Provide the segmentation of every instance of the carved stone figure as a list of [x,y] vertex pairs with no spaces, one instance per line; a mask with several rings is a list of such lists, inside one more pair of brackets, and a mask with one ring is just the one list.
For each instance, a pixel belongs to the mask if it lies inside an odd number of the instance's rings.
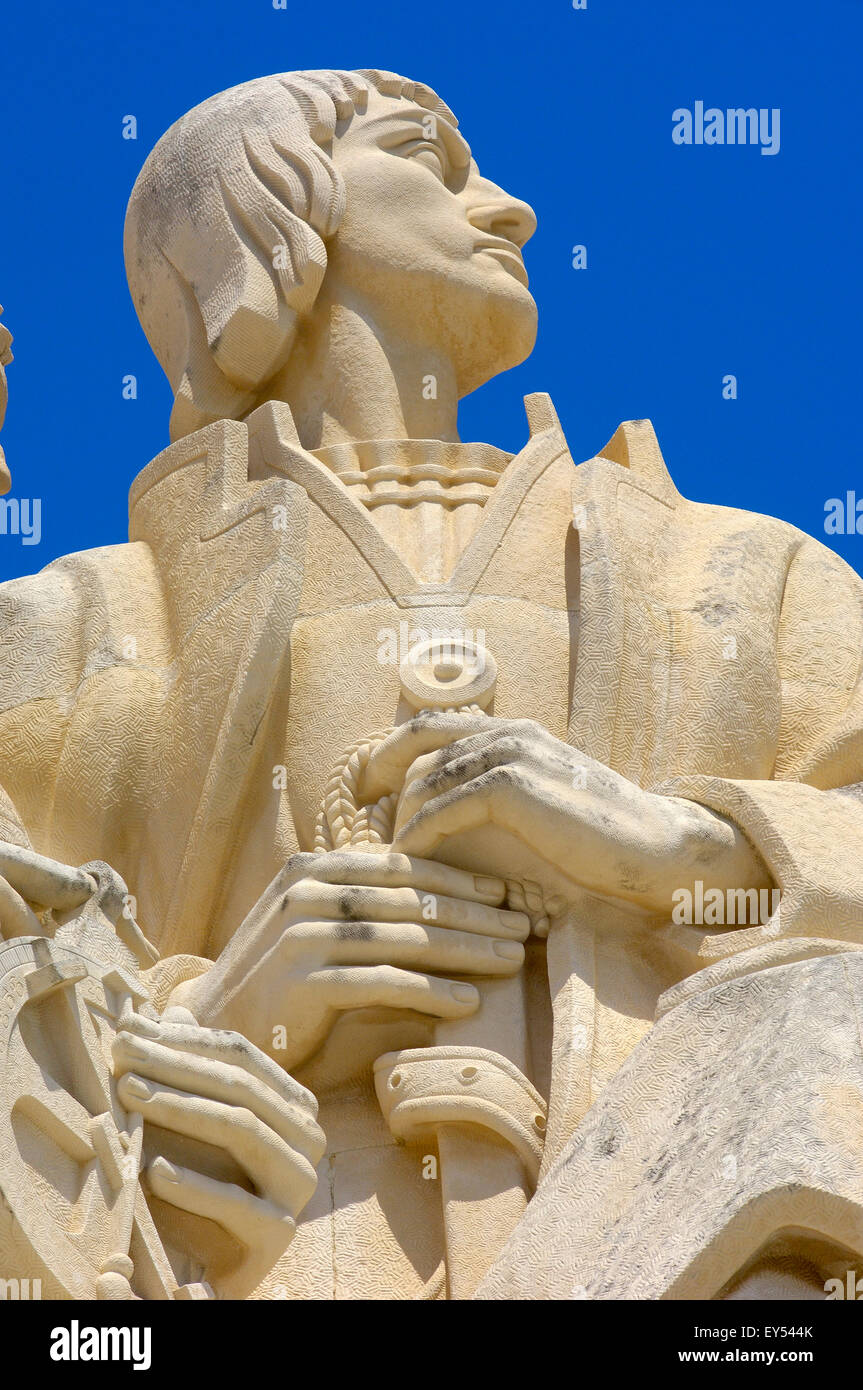
[[[11,349],[11,335],[6,327],[0,323],[0,429],[4,423],[7,401],[7,386],[5,368],[12,361]],[[8,491],[11,481],[2,448],[0,448],[0,492]],[[2,306],[0,306],[0,314],[2,314]]]
[[596,456],[576,464],[547,395],[526,398],[529,440],[518,454],[458,440],[457,401],[530,354],[537,322],[521,251],[536,226],[532,210],[481,176],[452,113],[429,88],[386,72],[317,72],[264,77],[210,99],[172,127],[148,157],[128,205],[125,257],[140,322],[174,389],[170,444],[132,483],[129,542],[69,556],[0,589],[0,936],[0,1275],[42,1278],[45,1298],[823,1297],[825,1280],[863,1260],[863,1063],[857,1022],[863,1010],[862,581],[829,550],[780,520],[685,500],[670,479],[649,421],[625,422]]

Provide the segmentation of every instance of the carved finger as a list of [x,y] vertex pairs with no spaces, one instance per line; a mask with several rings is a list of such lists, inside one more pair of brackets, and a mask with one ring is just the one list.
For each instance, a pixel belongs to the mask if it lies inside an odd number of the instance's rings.
[[85,903],[96,890],[95,880],[81,869],[64,865],[28,849],[6,842],[0,842],[0,874],[24,899],[41,907],[65,912]]
[[309,876],[319,883],[392,888],[412,888],[422,893],[435,893],[494,906],[504,902],[507,886],[501,878],[480,876],[427,859],[414,857],[398,852],[382,854],[352,853],[348,851],[333,851],[317,857]]
[[463,1018],[475,1012],[479,1005],[480,998],[478,990],[468,983],[449,980],[387,966],[363,967],[356,966],[318,971],[309,976],[309,984],[314,983],[321,999],[328,1007],[337,1010],[371,1007],[386,1007],[411,1010],[439,1018]]
[[170,1087],[231,1105],[247,1107],[288,1145],[298,1151],[315,1167],[326,1149],[325,1136],[308,1109],[285,1101],[269,1087],[243,1069],[229,1064],[182,1053],[154,1041],[139,1037],[123,1029],[114,1036],[113,1053],[117,1076],[130,1071]]
[[286,954],[328,961],[334,965],[371,965],[382,962],[400,967],[485,976],[501,976],[516,973],[524,961],[524,949],[519,938],[497,939],[423,923],[384,924],[368,921],[344,922],[301,922],[286,935],[284,946]]
[[5,878],[0,878],[0,940],[10,938],[24,936],[40,936],[45,934],[38,918],[25,901]]
[[421,854],[431,854],[447,839],[453,835],[462,834],[495,818],[493,813],[510,795],[513,788],[514,772],[510,766],[503,766],[484,773],[464,786],[459,786],[431,799],[408,819],[397,814],[395,844],[398,848]]
[[488,937],[513,936],[526,939],[531,924],[525,914],[415,888],[385,888],[317,883],[313,880],[305,880],[293,890],[287,921],[300,922],[305,920],[362,921],[379,923],[424,922],[431,920],[439,927],[464,930]]
[[232,990],[241,987],[248,973],[248,953],[251,948],[257,960],[276,947],[289,921],[293,890],[307,879],[317,883],[392,888],[409,887],[425,893],[436,893],[495,906],[504,902],[507,890],[503,879],[473,873],[394,852],[378,854],[342,850],[321,854],[301,853],[292,857],[272,882],[222,952],[217,969],[221,997],[228,997]]
[[315,1096],[242,1035],[231,1030],[213,1029],[162,1020],[154,1022],[136,1014],[124,1019],[124,1029],[174,1050],[237,1067],[273,1090],[284,1103],[300,1108],[313,1119],[318,1115],[318,1105]]
[[315,1170],[305,1157],[282,1140],[247,1107],[228,1105],[155,1083],[131,1071],[118,1083],[118,1094],[123,1105],[142,1114],[146,1121],[226,1151],[246,1171],[260,1193],[295,1215],[314,1193],[317,1180]]
[[431,801],[470,783],[495,767],[510,763],[517,755],[507,740],[495,740],[481,743],[465,751],[462,743],[446,751],[447,756],[437,753],[418,759],[407,772],[403,793],[398,803],[396,824],[403,825]]
[[147,1168],[146,1175],[149,1188],[161,1200],[194,1215],[214,1221],[246,1248],[248,1253],[240,1266],[219,1280],[220,1296],[244,1298],[272,1267],[290,1243],[295,1231],[295,1221],[289,1213],[265,1199],[248,1192],[234,1184],[218,1181],[158,1157]]
[[493,769],[506,766],[517,767],[539,779],[546,775],[565,778],[571,782],[572,761],[568,750],[564,749],[564,756],[539,744],[520,731],[518,726],[506,725],[492,733],[462,740],[448,748],[420,758],[408,769],[397,813],[397,824],[403,824],[433,798],[475,781]]
[[419,757],[445,747],[461,739],[486,732],[493,732],[499,728],[501,721],[485,716],[435,712],[418,716],[395,730],[372,752],[363,776],[362,793],[367,800],[376,800],[385,794],[400,791],[408,768]]

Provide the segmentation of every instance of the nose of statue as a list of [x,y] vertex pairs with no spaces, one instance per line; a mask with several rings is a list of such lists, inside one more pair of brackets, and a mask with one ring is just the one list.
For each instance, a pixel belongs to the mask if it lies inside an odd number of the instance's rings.
[[492,184],[486,184],[480,200],[468,210],[468,219],[472,226],[491,235],[501,237],[521,248],[536,231],[537,221],[536,216],[529,204],[513,197]]

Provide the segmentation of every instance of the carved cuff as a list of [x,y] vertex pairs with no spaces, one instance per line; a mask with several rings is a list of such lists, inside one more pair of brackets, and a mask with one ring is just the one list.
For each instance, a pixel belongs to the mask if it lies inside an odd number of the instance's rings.
[[510,1144],[522,1161],[532,1183],[536,1183],[542,1155],[547,1109],[542,1097],[513,1063],[499,1054],[485,1049],[465,1046],[446,1046],[404,1050],[385,1054],[375,1062],[375,1087],[383,1115],[395,1137],[408,1143],[425,1139],[442,1124],[475,1125],[491,1130]]

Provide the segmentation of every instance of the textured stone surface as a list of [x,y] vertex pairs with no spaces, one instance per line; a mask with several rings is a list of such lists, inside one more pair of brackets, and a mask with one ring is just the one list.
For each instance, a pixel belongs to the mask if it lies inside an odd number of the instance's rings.
[[[129,542],[73,555],[0,588],[0,1277],[42,1277],[49,1297],[467,1298],[471,1296],[714,1297],[818,1296],[828,1272],[856,1257],[860,1207],[856,974],[863,935],[863,693],[863,584],[834,554],[782,521],[681,498],[648,421],[626,421],[595,457],[573,457],[548,396],[526,397],[528,441],[515,455],[457,438],[458,399],[530,353],[537,323],[521,251],[536,225],[531,208],[481,176],[451,112],[430,89],[386,72],[277,74],[218,95],[173,126],[146,161],[126,215],[126,258],[135,307],[175,392],[170,444],[132,483]],[[681,920],[675,903],[706,896],[727,905],[748,894],[769,906],[755,921]],[[5,407],[8,334],[0,329],[0,416]]]
[[519,1228],[478,1292],[484,1298],[689,1299],[823,1296],[826,1280],[863,1268],[863,1157],[855,1140],[863,1115],[863,959],[857,950],[771,968],[693,994],[663,1015],[589,1112],[543,1180]]

